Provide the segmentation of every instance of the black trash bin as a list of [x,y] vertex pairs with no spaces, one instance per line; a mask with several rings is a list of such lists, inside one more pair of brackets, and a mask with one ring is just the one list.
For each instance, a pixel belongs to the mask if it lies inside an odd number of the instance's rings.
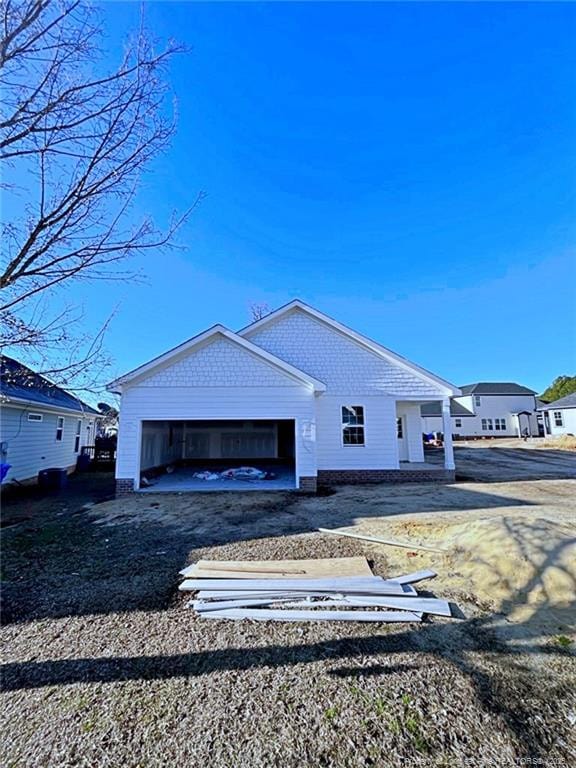
[[66,487],[68,477],[66,468],[49,468],[40,471],[38,477],[38,484],[40,488],[47,490],[55,491],[60,490]]
[[77,459],[77,463],[76,467],[78,471],[85,471],[89,468],[91,461],[90,455],[87,453],[81,453]]

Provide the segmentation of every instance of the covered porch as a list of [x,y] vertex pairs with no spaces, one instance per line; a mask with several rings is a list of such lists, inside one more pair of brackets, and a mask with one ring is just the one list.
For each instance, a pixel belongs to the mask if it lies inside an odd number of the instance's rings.
[[[450,407],[450,402],[448,398],[434,400],[397,400],[396,405],[396,427],[398,446],[399,466],[400,470],[413,472],[419,470],[428,471],[454,472],[455,468]],[[421,410],[421,406],[429,403],[440,404],[442,422],[443,444],[442,448],[425,448]]]

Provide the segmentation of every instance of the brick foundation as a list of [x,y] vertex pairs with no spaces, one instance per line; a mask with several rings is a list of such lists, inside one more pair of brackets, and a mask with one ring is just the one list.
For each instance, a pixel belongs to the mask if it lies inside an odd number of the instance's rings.
[[391,483],[430,482],[453,482],[455,478],[455,470],[432,469],[428,470],[422,469],[407,470],[403,469],[395,470],[318,470],[318,484],[334,484]]
[[116,479],[116,498],[124,497],[130,495],[134,492],[134,482],[132,478],[128,479]]
[[317,489],[317,476],[308,476],[306,477],[299,477],[299,491],[307,493],[316,493]]

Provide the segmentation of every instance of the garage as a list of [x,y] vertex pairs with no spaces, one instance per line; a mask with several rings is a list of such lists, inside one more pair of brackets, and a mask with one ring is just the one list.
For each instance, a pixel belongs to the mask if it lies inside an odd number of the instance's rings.
[[147,420],[142,422],[140,461],[140,491],[145,492],[163,492],[242,490],[288,490],[296,488],[295,419],[265,420],[191,420]]

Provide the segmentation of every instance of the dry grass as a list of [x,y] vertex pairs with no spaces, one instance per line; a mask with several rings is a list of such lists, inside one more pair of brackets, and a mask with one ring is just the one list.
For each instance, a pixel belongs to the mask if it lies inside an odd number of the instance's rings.
[[576,436],[568,435],[563,435],[557,438],[550,438],[538,444],[538,448],[553,448],[570,451],[576,451]]
[[[461,620],[435,619],[413,627],[389,625],[272,624],[206,621],[194,616],[177,590],[179,568],[192,559],[303,558],[369,554],[377,573],[416,569],[425,561],[408,553],[312,533],[316,526],[334,527],[390,517],[399,522],[410,512],[422,520],[463,522],[513,514],[528,524],[531,519],[565,520],[574,494],[563,465],[552,480],[470,483],[449,486],[347,487],[324,499],[277,493],[142,496],[80,510],[89,499],[40,499],[27,520],[6,530],[3,539],[4,596],[8,623],[2,630],[4,653],[0,764],[13,767],[160,768],[169,765],[204,765],[213,768],[360,768],[408,765],[425,766],[576,764],[573,728],[575,664],[569,629],[560,623],[519,646],[514,642],[523,629],[474,599],[474,574],[448,560],[438,580],[425,585],[441,596],[457,598],[467,617]],[[541,464],[533,461],[520,469],[526,475]],[[555,543],[547,526],[541,536]],[[507,465],[499,472],[510,475],[515,469]],[[486,545],[497,544],[497,532]],[[491,473],[499,460],[491,459]]]

